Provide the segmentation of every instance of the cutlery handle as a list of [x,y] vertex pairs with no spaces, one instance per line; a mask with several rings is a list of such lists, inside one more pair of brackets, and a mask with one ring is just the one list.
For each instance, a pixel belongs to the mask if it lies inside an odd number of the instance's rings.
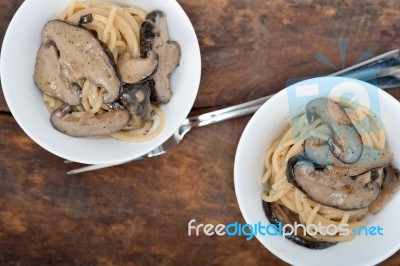
[[270,95],[255,100],[236,105],[196,116],[190,117],[185,120],[183,124],[187,125],[188,127],[203,126],[223,121],[242,116],[254,113],[257,110],[269,99],[274,95]]
[[[368,82],[376,83],[376,85],[383,89],[398,87],[400,86],[400,81],[396,74],[398,73],[400,78],[400,70],[397,71],[400,65],[400,50],[396,49],[357,64],[329,75],[330,76],[340,76],[358,79]],[[273,96],[273,94],[255,100],[214,111],[196,116],[190,117],[185,120],[182,125],[182,131],[184,135],[193,127],[198,127],[212,124],[238,117],[254,113],[269,99]]]
[[332,74],[332,76],[340,76],[352,78],[362,80],[373,84],[383,89],[395,88],[400,86],[400,52],[399,48],[394,50],[390,51],[362,62]]

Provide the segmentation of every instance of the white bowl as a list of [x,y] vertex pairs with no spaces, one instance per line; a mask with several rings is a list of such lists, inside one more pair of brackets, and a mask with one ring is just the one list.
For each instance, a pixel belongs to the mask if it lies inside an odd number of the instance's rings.
[[[250,120],[241,137],[236,154],[234,170],[234,181],[236,194],[239,206],[246,223],[253,224],[260,222],[264,224],[270,224],[263,211],[261,195],[263,191],[261,181],[264,171],[264,160],[267,150],[289,121],[289,111],[298,112],[304,110],[305,104],[313,98],[333,96],[341,96],[347,92],[351,93],[365,105],[370,105],[373,111],[380,113],[385,130],[388,148],[394,153],[394,166],[400,168],[400,142],[398,138],[400,134],[400,123],[396,122],[400,115],[400,105],[398,101],[388,94],[374,86],[357,80],[335,77],[310,79],[293,85],[279,92],[263,105]],[[312,250],[296,244],[280,236],[256,235],[259,241],[270,251],[281,259],[291,264],[312,266],[313,265],[353,265],[375,265],[392,255],[400,248],[400,231],[399,227],[400,213],[400,193],[397,193],[387,206],[377,214],[367,216],[367,225],[383,227],[383,236],[356,236],[353,240],[341,243],[323,250]]]
[[49,119],[50,115],[43,102],[41,92],[34,84],[33,77],[36,54],[41,42],[41,31],[47,21],[57,18],[63,9],[68,6],[71,0],[25,0],[13,18],[7,30],[4,40],[1,53],[1,73],[3,92],[9,108],[19,125],[34,141],[47,150],[65,159],[88,164],[113,163],[127,161],[145,154],[157,147],[170,137],[189,113],[196,97],[199,87],[201,71],[201,62],[199,44],[191,22],[179,4],[174,0],[115,0],[109,1],[123,5],[135,5],[147,11],[158,9],[166,13],[171,40],[178,41],[181,47],[181,57],[180,66],[172,73],[171,82],[173,97],[169,103],[161,106],[166,118],[165,127],[159,135],[150,141],[138,143],[129,143],[110,138],[100,139],[74,138],[63,134],[55,130],[52,126]]

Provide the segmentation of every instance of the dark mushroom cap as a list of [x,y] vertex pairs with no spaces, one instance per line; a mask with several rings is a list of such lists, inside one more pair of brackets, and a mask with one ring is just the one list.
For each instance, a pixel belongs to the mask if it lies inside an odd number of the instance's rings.
[[[265,213],[267,218],[270,222],[270,223],[275,225],[279,227],[279,223],[285,224],[289,224],[294,225],[295,222],[300,223],[298,216],[284,206],[280,206],[280,205],[274,202],[270,203],[265,201],[262,201],[264,213]],[[325,249],[334,245],[338,242],[331,242],[319,241],[309,236],[305,235],[301,227],[299,227],[298,234],[285,235],[286,238],[295,243],[310,249],[317,249],[315,250]]]
[[146,122],[151,120],[151,109],[152,111],[150,100],[151,87],[153,81],[149,80],[141,83],[127,85],[124,89],[121,98],[121,100],[126,109],[130,112],[131,116],[131,126],[138,128],[142,127]]
[[93,20],[93,15],[89,13],[89,14],[82,15],[80,18],[79,23],[80,24],[84,24],[91,23]]
[[141,41],[142,57],[146,57],[148,53],[152,51],[156,53],[159,61],[157,70],[151,77],[154,81],[154,87],[152,88],[151,101],[156,104],[167,103],[172,96],[169,79],[172,72],[179,64],[181,53],[179,43],[169,40],[167,25],[166,15],[161,11],[156,10],[149,13],[146,18],[141,27]]
[[400,188],[400,175],[398,170],[396,169],[391,165],[389,165],[384,169],[383,174],[383,178],[382,189],[381,194],[377,201],[370,206],[369,207],[369,211],[374,214],[375,214],[381,210],[393,197]]

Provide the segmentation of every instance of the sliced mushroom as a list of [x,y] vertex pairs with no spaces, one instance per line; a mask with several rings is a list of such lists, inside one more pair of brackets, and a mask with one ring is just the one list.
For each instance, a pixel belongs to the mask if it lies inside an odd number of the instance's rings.
[[400,180],[399,171],[395,169],[392,165],[390,165],[384,169],[384,177],[382,185],[381,194],[377,201],[371,205],[369,207],[369,211],[374,214],[375,214],[381,210],[393,197],[398,190],[399,192],[400,186]]
[[[294,225],[295,223],[299,224],[300,222],[297,215],[287,208],[278,204],[274,202],[271,203],[263,201],[263,206],[264,212],[270,223],[278,227],[280,223],[285,224],[289,224]],[[329,242],[319,241],[311,237],[306,235],[302,227],[298,227],[297,235],[293,233],[293,234],[289,235],[285,235],[286,238],[299,245],[312,249],[316,249],[318,250],[328,248],[338,243],[336,242]]]
[[369,171],[387,166],[392,162],[393,158],[393,153],[386,149],[381,150],[370,146],[363,146],[362,153],[358,161],[352,164],[346,164],[340,161],[331,154],[329,147],[327,143],[319,139],[314,138],[310,138],[305,140],[304,145],[304,154],[309,160],[313,162],[316,168],[325,168],[328,166],[334,166],[338,172],[342,172],[342,175],[351,176],[355,176],[360,175]]
[[332,100],[327,98],[317,98],[306,105],[306,115],[309,123],[313,123],[317,117],[320,117],[332,132],[333,136],[328,143],[332,154],[342,162],[350,164],[358,161],[362,153],[363,145],[360,135],[352,123],[349,117],[339,104]]
[[154,51],[149,51],[146,58],[133,58],[130,53],[126,53],[118,59],[118,68],[120,72],[122,81],[126,83],[134,84],[142,81],[152,75],[157,71],[158,61],[157,55]]
[[91,23],[93,20],[93,15],[89,13],[89,14],[82,15],[80,18],[79,23],[80,24],[84,24]]
[[153,77],[155,86],[153,87],[151,98],[155,104],[166,103],[170,100],[172,93],[169,82],[169,78],[172,72],[179,64],[181,53],[179,43],[169,40],[166,17],[164,13],[160,11],[153,11],[148,14],[141,27],[141,39],[142,55],[146,56],[151,50],[157,53],[159,61],[158,68]]
[[[86,79],[103,89],[103,98],[106,103],[112,103],[118,98],[121,91],[121,82],[119,78],[119,74],[112,55],[106,46],[102,43],[86,29],[82,26],[69,23],[59,20],[52,20],[46,24],[42,32],[42,46],[50,45],[56,47],[59,54],[56,61],[53,47],[51,51],[46,51],[45,48],[40,48],[37,59],[34,78],[36,83],[40,89],[51,96],[55,95],[65,102],[74,105],[79,104],[80,100],[80,94],[73,98],[64,98],[63,95],[68,95],[64,90],[71,87],[77,80]],[[49,64],[43,63],[48,60],[50,60]]]
[[146,82],[130,85],[124,89],[121,98],[123,104],[130,113],[131,117],[130,125],[135,128],[139,128],[143,126],[145,122],[150,121],[151,119],[151,109],[150,96],[151,86],[153,81],[144,81]]
[[369,206],[377,200],[380,194],[380,186],[376,181],[372,181],[365,185],[365,186],[353,179],[338,168],[334,167],[316,170],[314,164],[302,155],[296,155],[289,159],[287,165],[286,174],[288,182],[293,184],[310,198],[315,201],[324,205],[344,210],[355,210],[365,208]]
[[77,79],[70,73],[69,69],[60,64],[59,57],[59,52],[54,44],[48,43],[40,47],[38,51],[34,76],[35,83],[40,89],[48,95],[55,98],[60,99],[64,102],[70,105],[79,105],[81,100],[81,89],[77,83]]
[[83,137],[106,136],[118,131],[128,124],[130,116],[128,111],[124,109],[117,109],[99,114],[95,115],[88,112],[81,117],[77,117],[70,113],[72,108],[67,104],[63,104],[51,114],[50,120],[54,128],[63,133],[75,137]]
[[382,186],[383,176],[383,171],[380,171],[384,169],[382,168],[380,169],[375,169],[371,170],[371,180],[373,180],[377,181],[380,185],[381,186]]

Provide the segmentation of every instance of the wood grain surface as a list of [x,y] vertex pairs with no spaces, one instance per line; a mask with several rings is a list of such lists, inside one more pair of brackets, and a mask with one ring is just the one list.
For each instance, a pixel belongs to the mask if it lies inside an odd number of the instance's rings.
[[[0,265],[237,265],[288,265],[267,250],[256,240],[246,241],[244,237],[187,236],[187,223],[196,218],[197,223],[226,224],[237,221],[244,224],[236,199],[233,182],[233,165],[235,152],[241,133],[250,117],[245,117],[193,130],[179,147],[163,156],[98,171],[69,176],[65,172],[81,165],[63,163],[63,159],[54,156],[37,145],[22,131],[13,118],[1,93],[0,105]],[[260,0],[179,0],[193,24],[200,43],[202,55],[202,78],[199,93],[191,114],[196,114],[257,98],[279,91],[290,79],[327,74],[353,64],[368,48],[375,55],[398,47],[400,40],[400,2],[396,0],[341,1],[283,0],[270,1]],[[0,1],[0,44],[3,39],[7,26],[23,0]],[[338,43],[341,38],[348,41],[346,58],[342,65]],[[320,51],[336,65],[336,69],[321,63],[314,57]],[[381,264],[389,266],[400,265],[400,252]],[[400,100],[399,90],[395,89],[389,92]]]

